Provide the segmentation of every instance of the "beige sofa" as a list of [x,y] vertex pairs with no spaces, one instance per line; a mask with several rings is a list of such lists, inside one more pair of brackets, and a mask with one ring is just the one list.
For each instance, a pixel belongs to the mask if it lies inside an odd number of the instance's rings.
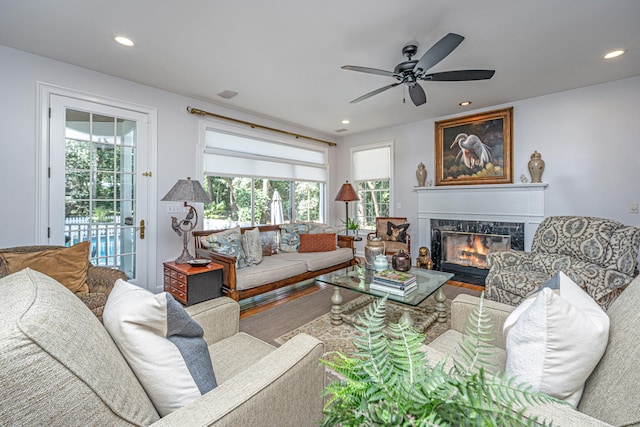
[[[607,312],[610,319],[609,339],[605,353],[586,383],[584,392],[577,409],[562,405],[537,406],[529,409],[529,413],[537,414],[555,425],[565,426],[640,425],[640,407],[637,402],[640,391],[640,307],[640,277],[637,277],[617,299],[611,304]],[[478,304],[479,298],[463,294],[453,299],[451,307],[451,329],[436,339],[427,346],[427,353],[431,361],[438,361],[446,354],[453,354],[462,336],[468,316]],[[500,372],[504,370],[506,357],[505,348],[505,338],[502,332],[502,325],[509,314],[514,310],[513,306],[485,299],[484,305],[491,318],[494,327],[493,344],[496,348],[496,356],[493,361],[493,372]]]
[[141,425],[192,426],[316,426],[322,419],[324,372],[319,360],[324,350],[323,343],[310,336],[301,334],[277,348],[239,331],[239,305],[225,296],[188,307],[187,312],[204,328],[204,337],[209,347],[218,387],[161,419],[138,380],[101,323],[77,297],[53,279],[29,269],[25,269],[0,280],[0,380],[0,425],[30,425],[67,426],[84,425],[107,426]]
[[[338,249],[324,252],[301,253],[297,252],[289,253],[278,252],[264,257],[260,263],[251,267],[239,268],[236,264],[236,258],[203,247],[202,238],[214,234],[223,232],[223,230],[194,231],[197,258],[210,259],[219,264],[223,265],[223,294],[237,301],[290,285],[296,284],[339,269],[348,267],[356,264],[354,253],[354,241],[352,236],[337,235]],[[278,241],[281,230],[278,225],[272,226],[257,226],[261,234],[270,233],[275,233]],[[256,227],[245,227],[239,230],[243,233]]]

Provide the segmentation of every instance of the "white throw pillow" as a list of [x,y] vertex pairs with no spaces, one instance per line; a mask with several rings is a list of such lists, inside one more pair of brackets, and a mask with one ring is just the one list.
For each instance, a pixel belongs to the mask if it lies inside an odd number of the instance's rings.
[[608,341],[609,318],[596,302],[564,273],[560,272],[543,286],[539,294],[526,300],[512,312],[505,322],[504,329],[507,333],[506,344],[507,359],[505,372],[508,377],[515,376],[518,382],[523,382],[530,385],[532,389],[566,401],[577,407],[581,397],[585,382],[603,355]]
[[164,416],[178,409],[217,386],[207,345],[203,338],[203,329],[188,314],[182,305],[166,292],[154,294],[119,278],[110,294],[104,308],[103,319],[106,328],[152,401],[160,415]]
[[255,227],[255,228],[247,230],[242,234],[242,244],[246,257],[247,263],[250,265],[255,265],[259,264],[262,260],[263,253],[262,252],[262,241],[259,228]]

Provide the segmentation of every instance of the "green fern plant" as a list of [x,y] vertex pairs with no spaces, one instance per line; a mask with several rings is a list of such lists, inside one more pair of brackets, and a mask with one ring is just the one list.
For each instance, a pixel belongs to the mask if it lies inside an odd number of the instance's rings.
[[343,379],[330,382],[325,388],[327,399],[322,426],[451,426],[506,426],[541,425],[536,418],[526,418],[523,413],[526,405],[559,401],[544,394],[534,392],[504,376],[490,374],[485,371],[490,355],[491,322],[484,310],[482,294],[479,304],[469,317],[465,335],[450,364],[447,358],[431,366],[423,348],[424,336],[405,323],[387,325],[385,334],[385,320],[386,298],[380,299],[368,306],[360,320],[363,326],[355,326],[362,333],[354,338],[355,354],[350,357],[341,352],[328,353],[322,363],[339,375]]

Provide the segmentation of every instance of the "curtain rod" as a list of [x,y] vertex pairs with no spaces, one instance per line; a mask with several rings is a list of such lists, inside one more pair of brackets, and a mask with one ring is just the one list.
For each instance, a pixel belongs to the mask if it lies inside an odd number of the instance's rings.
[[273,128],[249,122],[220,115],[202,110],[194,108],[188,106],[187,111],[192,114],[196,114],[202,116],[209,116],[226,120],[246,125],[252,128],[258,128],[271,131],[280,133],[297,138],[303,138],[319,142],[324,143],[330,146],[336,146],[336,143],[315,138]]

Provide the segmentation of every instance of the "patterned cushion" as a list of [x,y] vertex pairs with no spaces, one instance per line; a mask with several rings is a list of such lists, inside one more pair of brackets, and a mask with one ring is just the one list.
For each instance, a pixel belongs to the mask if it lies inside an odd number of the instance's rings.
[[104,325],[131,367],[161,416],[165,416],[199,397],[217,386],[207,345],[203,338],[204,331],[186,312],[184,308],[167,292],[156,294],[122,280],[118,280],[114,286],[104,310]]
[[384,235],[384,240],[393,241],[404,243],[406,243],[406,232],[410,224],[406,223],[407,224],[396,225],[391,222],[387,222],[387,232],[385,236]]
[[291,253],[298,252],[300,243],[299,235],[308,233],[309,227],[306,223],[297,223],[295,224],[290,224],[280,225],[281,232],[280,251],[286,253]]
[[247,267],[248,263],[246,257],[242,244],[242,237],[239,226],[231,229],[220,232],[213,233],[206,236],[201,236],[201,242],[204,246],[222,254],[236,257],[236,268],[242,268]]
[[280,232],[276,231],[268,231],[260,233],[263,251],[262,252],[263,256],[268,256],[279,253],[280,239]]

